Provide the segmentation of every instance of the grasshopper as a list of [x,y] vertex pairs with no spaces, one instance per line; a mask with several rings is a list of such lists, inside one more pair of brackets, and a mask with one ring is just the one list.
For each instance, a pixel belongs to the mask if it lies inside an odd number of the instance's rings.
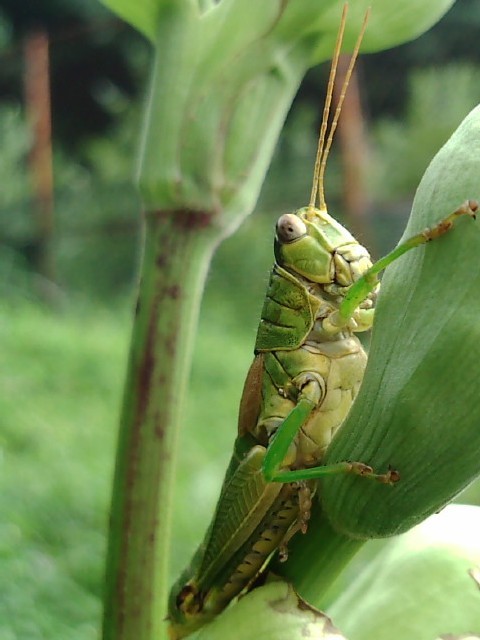
[[287,544],[293,535],[307,530],[312,498],[316,492],[318,479],[327,474],[352,473],[391,485],[399,480],[399,474],[391,468],[380,474],[363,462],[347,461],[331,465],[321,465],[326,449],[347,415],[362,382],[367,356],[356,334],[372,328],[375,303],[379,289],[378,274],[405,252],[447,232],[458,217],[466,215],[474,217],[478,204],[469,200],[436,225],[410,238],[373,265],[368,252],[343,226],[327,213],[323,184],[326,163],[350,77],[358,54],[368,18],[367,12],[351,59],[327,137],[327,132],[333,89],[348,8],[345,4],[333,57],[319,138],[310,203],[296,212],[283,214],[276,223],[274,246],[275,260],[267,290],[256,340],[254,360],[247,375],[239,410],[238,434],[212,523],[192,562],[172,588],[169,605],[170,637],[177,640],[191,633],[216,616],[237,596],[251,587],[276,552],[285,560]]

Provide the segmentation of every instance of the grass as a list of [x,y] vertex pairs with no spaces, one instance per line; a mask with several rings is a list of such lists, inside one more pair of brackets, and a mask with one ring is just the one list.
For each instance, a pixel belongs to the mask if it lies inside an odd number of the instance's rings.
[[78,314],[54,315],[30,304],[2,305],[0,328],[2,351],[1,384],[3,391],[0,401],[2,420],[1,436],[0,509],[3,515],[0,531],[0,593],[0,636],[2,640],[19,639],[85,639],[97,637],[106,518],[119,399],[127,345],[127,328],[113,313],[85,310]]

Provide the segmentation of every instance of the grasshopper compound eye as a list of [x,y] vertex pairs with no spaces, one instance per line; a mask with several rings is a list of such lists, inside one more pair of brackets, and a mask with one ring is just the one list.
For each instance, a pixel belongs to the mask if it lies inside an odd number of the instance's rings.
[[307,234],[307,228],[304,222],[299,217],[294,214],[284,214],[278,219],[276,226],[276,234],[277,238],[280,243],[289,243],[299,239]]

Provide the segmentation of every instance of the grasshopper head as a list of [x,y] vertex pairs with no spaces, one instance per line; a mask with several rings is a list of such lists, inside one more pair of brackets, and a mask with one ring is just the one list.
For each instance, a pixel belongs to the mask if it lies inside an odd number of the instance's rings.
[[329,215],[326,211],[306,206],[292,214],[284,214],[277,220],[275,242],[275,256],[278,264],[292,273],[297,274],[312,282],[320,284],[336,284],[342,287],[348,287],[371,266],[370,257],[366,249],[359,244],[346,228]]

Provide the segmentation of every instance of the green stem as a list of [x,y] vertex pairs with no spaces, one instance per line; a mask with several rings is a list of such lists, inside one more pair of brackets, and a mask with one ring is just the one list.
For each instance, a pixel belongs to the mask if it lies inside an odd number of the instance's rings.
[[169,538],[175,458],[174,451],[191,357],[193,335],[197,320],[200,298],[209,261],[216,242],[208,214],[188,211],[158,211],[147,215],[145,248],[140,289],[123,404],[112,504],[104,625],[104,640],[148,640],[161,638],[163,633],[168,574]]

